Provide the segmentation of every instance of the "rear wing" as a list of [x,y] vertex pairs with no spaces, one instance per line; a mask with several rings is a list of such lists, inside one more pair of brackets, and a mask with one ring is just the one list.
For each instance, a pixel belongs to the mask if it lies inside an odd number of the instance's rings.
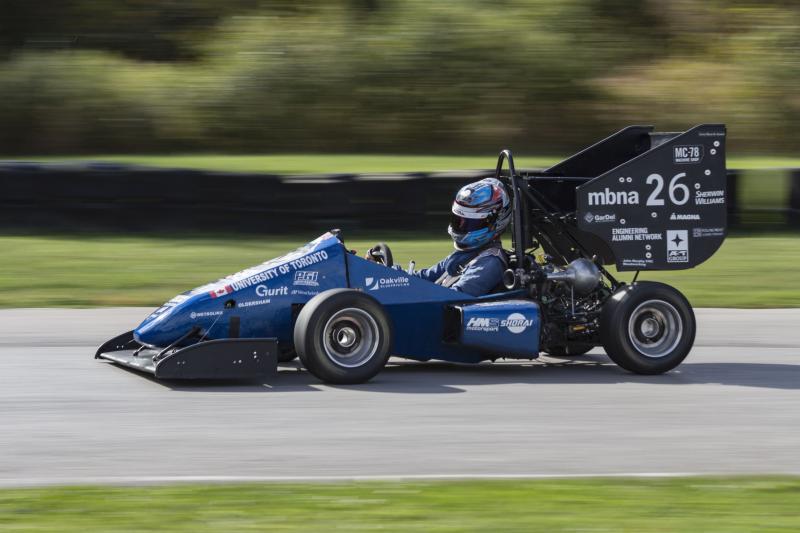
[[521,223],[526,229],[523,239],[526,244],[535,236],[547,250],[569,260],[579,255],[594,255],[605,264],[615,264],[617,270],[675,270],[692,268],[710,258],[723,243],[727,230],[725,138],[727,130],[723,124],[702,124],[682,133],[655,133],[652,126],[630,126],[544,171],[522,176],[527,199]]

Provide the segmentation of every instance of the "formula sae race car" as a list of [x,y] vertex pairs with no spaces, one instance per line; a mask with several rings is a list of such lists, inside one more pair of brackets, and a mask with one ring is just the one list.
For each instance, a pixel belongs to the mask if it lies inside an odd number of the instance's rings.
[[[468,364],[501,358],[534,359],[543,352],[557,356],[579,355],[599,345],[618,366],[638,374],[657,374],[671,370],[684,360],[693,345],[696,326],[692,307],[679,291],[661,283],[637,280],[640,271],[687,269],[704,262],[721,246],[726,234],[725,125],[707,124],[679,133],[655,133],[652,127],[630,126],[542,172],[516,173],[511,152],[501,152],[494,175],[506,185],[514,204],[508,267],[501,288],[488,296],[475,297],[438,285],[393,268],[391,250],[383,243],[370,251],[377,261],[369,261],[348,250],[342,233],[335,229],[286,255],[176,296],[148,316],[137,328],[107,341],[94,356],[166,379],[260,378],[276,373],[278,363],[299,356],[304,367],[322,381],[341,384],[365,382],[379,373],[391,354],[421,361],[435,359]],[[605,268],[613,264],[617,271],[636,271],[633,283],[621,283]]]

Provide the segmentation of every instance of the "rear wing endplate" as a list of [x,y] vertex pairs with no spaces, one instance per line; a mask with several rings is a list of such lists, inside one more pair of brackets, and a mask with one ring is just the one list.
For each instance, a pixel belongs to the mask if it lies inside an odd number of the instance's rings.
[[[611,249],[618,271],[690,269],[710,258],[723,243],[727,230],[725,138],[726,130],[724,124],[702,124],[680,134],[656,134],[640,127],[622,130],[621,135],[640,138],[649,137],[649,149],[626,143],[638,155],[606,171],[576,188],[576,221],[579,229],[597,236]],[[591,159],[591,148],[563,163],[563,173],[580,175]],[[619,159],[626,159],[626,154],[613,154]]]

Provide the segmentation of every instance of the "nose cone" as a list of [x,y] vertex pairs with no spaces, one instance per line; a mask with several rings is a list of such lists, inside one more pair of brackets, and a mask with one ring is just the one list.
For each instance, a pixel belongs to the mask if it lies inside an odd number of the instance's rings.
[[134,331],[135,340],[145,345],[162,347],[170,345],[188,332],[193,326],[198,313],[196,309],[210,298],[199,295],[191,297],[181,295],[168,302],[148,316]]

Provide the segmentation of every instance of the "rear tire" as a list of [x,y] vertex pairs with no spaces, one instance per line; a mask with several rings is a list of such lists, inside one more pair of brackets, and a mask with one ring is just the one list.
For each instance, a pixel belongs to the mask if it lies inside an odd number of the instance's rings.
[[377,374],[386,364],[392,342],[391,322],[381,304],[372,297],[361,292],[349,289],[333,289],[316,295],[299,312],[294,331],[294,343],[296,351],[306,369],[322,381],[335,384],[354,384],[366,382]]
[[650,375],[664,373],[678,366],[686,357],[693,346],[696,330],[694,313],[688,301],[676,288],[657,282],[641,282],[621,288],[606,301],[600,319],[600,334],[603,347],[608,355],[617,365],[633,373]]

